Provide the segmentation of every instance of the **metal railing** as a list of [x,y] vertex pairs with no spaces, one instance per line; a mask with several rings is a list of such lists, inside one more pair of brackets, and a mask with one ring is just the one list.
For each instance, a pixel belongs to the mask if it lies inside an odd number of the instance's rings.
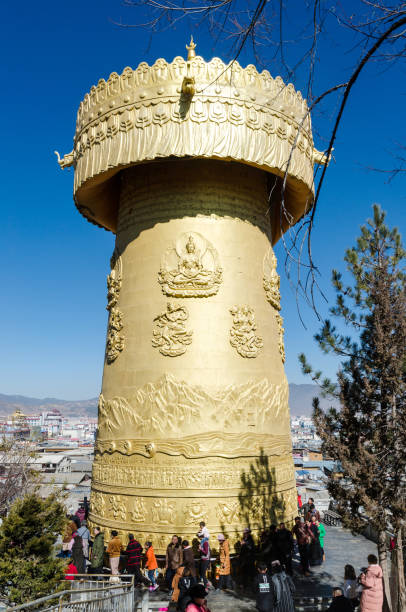
[[24,604],[16,607],[7,608],[6,612],[24,611],[29,612],[49,612],[53,611],[64,612],[115,612],[132,611],[134,607],[134,581],[132,576],[127,575],[114,577],[118,581],[106,581],[106,575],[101,576],[100,582],[95,575],[90,581],[87,574],[86,579],[74,580],[65,585],[69,588]]
[[166,610],[169,608],[169,603],[168,598],[159,600],[160,599],[150,599],[149,592],[145,591],[140,595],[135,604],[134,610],[137,612],[156,612]]
[[340,526],[341,524],[341,519],[340,515],[336,512],[332,510],[328,510],[324,512],[323,521],[326,524],[332,526]]

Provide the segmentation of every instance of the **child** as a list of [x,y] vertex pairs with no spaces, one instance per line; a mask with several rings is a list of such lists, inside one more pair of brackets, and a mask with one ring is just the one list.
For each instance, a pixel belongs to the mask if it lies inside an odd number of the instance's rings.
[[201,584],[196,584],[190,589],[189,593],[192,601],[188,604],[186,608],[186,612],[210,612],[207,606],[206,597],[207,593],[205,587]]
[[172,583],[173,593],[172,597],[172,601],[177,602],[177,610],[184,611],[187,605],[191,600],[189,593],[190,588],[194,585],[195,581],[191,574],[191,568],[186,566],[179,567],[175,576]]
[[359,605],[359,590],[360,588],[357,581],[354,566],[347,564],[344,569],[344,595],[351,603],[354,609]]
[[145,566],[148,571],[148,577],[152,584],[149,588],[150,591],[155,591],[158,587],[155,576],[158,567],[156,559],[152,545],[152,542],[148,541],[145,544],[145,548],[146,562]]
[[211,552],[209,544],[209,539],[208,532],[206,527],[202,527],[201,531],[198,535],[200,542],[199,549],[201,557],[200,562],[200,578],[203,582],[205,589],[209,583],[207,579],[207,570],[209,569],[210,565]]
[[260,562],[257,566],[258,573],[255,580],[256,602],[256,608],[261,612],[273,612],[275,601],[275,591],[273,582],[268,573],[267,566],[264,562]]
[[78,571],[72,560],[70,560],[68,565],[66,566],[64,570],[65,576],[65,580],[74,580],[76,575],[78,574]]

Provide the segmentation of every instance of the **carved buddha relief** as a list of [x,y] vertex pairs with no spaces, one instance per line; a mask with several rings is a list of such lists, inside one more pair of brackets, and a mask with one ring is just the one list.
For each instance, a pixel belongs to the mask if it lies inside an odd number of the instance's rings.
[[174,297],[204,297],[216,294],[222,281],[222,269],[219,263],[217,251],[202,235],[194,232],[188,232],[179,236],[175,243],[167,249],[162,258],[160,271],[158,275],[158,280],[161,285],[164,294]]

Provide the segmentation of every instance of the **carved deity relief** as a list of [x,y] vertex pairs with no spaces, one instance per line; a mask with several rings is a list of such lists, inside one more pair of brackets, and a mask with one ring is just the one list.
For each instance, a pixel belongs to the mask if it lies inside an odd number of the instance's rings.
[[236,501],[218,502],[216,509],[216,515],[221,525],[229,525],[238,522],[240,517],[240,504]]
[[264,257],[263,268],[263,285],[266,295],[267,300],[278,312],[281,308],[280,302],[281,298],[280,293],[280,278],[277,272],[277,260],[271,247]]
[[258,524],[262,524],[265,516],[267,514],[267,510],[264,498],[259,496],[250,498],[250,505],[248,509],[241,512],[244,514],[246,519],[249,523],[254,525]]
[[152,522],[157,525],[167,525],[173,523],[175,520],[175,503],[171,503],[166,499],[155,500],[151,508],[152,518]]
[[276,316],[277,322],[278,323],[279,339],[278,345],[282,360],[283,364],[285,362],[285,358],[284,337],[284,333],[283,320],[282,316],[278,313]]
[[118,298],[122,283],[122,260],[120,255],[119,257],[117,250],[115,249],[111,258],[110,263],[111,271],[107,278],[107,290],[108,288],[107,297],[108,303],[106,309],[110,311],[117,303]]
[[114,306],[110,312],[107,335],[106,346],[106,359],[109,364],[113,362],[124,348],[124,336],[120,332],[123,330],[122,313]]
[[195,525],[202,521],[208,522],[208,516],[209,510],[207,504],[195,500],[194,503],[187,506],[183,509],[184,519],[184,525]]
[[186,307],[175,304],[167,303],[167,309],[155,318],[156,327],[153,331],[152,346],[159,349],[159,351],[162,355],[174,357],[185,353],[188,345],[192,343],[192,331],[186,331],[185,322],[189,317]]
[[296,514],[297,510],[297,498],[296,489],[292,489],[290,490],[285,492],[283,496],[283,500],[285,504],[285,515],[291,515],[292,517]]
[[105,497],[100,492],[96,491],[91,492],[90,506],[91,512],[95,515],[103,517],[105,514]]
[[259,352],[259,349],[263,347],[263,342],[262,337],[256,335],[256,329],[254,309],[246,305],[241,306],[235,306],[229,310],[233,318],[233,324],[230,333],[230,343],[237,351],[241,356],[249,358],[256,358]]
[[116,520],[125,522],[127,513],[126,512],[126,507],[123,501],[120,496],[116,495],[109,495],[109,502],[110,506],[109,511],[112,517]]
[[113,362],[124,348],[124,337],[122,333],[123,326],[122,319],[122,314],[117,305],[119,295],[122,283],[122,260],[115,249],[111,261],[111,272],[107,278],[107,304],[106,308],[109,312],[109,316],[106,345],[106,360],[109,364]]
[[219,264],[217,250],[201,235],[194,232],[189,232],[181,235],[172,246],[167,249],[162,258],[160,271],[158,275],[158,280],[161,285],[164,294],[174,297],[202,297],[214,295],[218,292],[219,286],[222,281],[222,269]]
[[271,306],[277,310],[276,319],[277,320],[279,337],[278,346],[283,364],[285,361],[284,336],[283,319],[279,313],[281,306],[280,302],[281,298],[280,293],[280,278],[276,270],[277,260],[271,247],[264,257],[263,268],[264,273],[263,280],[263,285],[266,295],[266,297]]
[[143,499],[140,497],[136,497],[134,503],[133,507],[130,511],[130,518],[132,523],[141,523],[146,520],[147,512]]

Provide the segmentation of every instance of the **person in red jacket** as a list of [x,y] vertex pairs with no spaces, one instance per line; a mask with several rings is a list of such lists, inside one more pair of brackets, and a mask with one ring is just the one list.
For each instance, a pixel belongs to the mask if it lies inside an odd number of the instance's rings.
[[74,580],[76,575],[78,574],[78,571],[76,567],[71,560],[70,561],[67,567],[65,567],[65,580]]

